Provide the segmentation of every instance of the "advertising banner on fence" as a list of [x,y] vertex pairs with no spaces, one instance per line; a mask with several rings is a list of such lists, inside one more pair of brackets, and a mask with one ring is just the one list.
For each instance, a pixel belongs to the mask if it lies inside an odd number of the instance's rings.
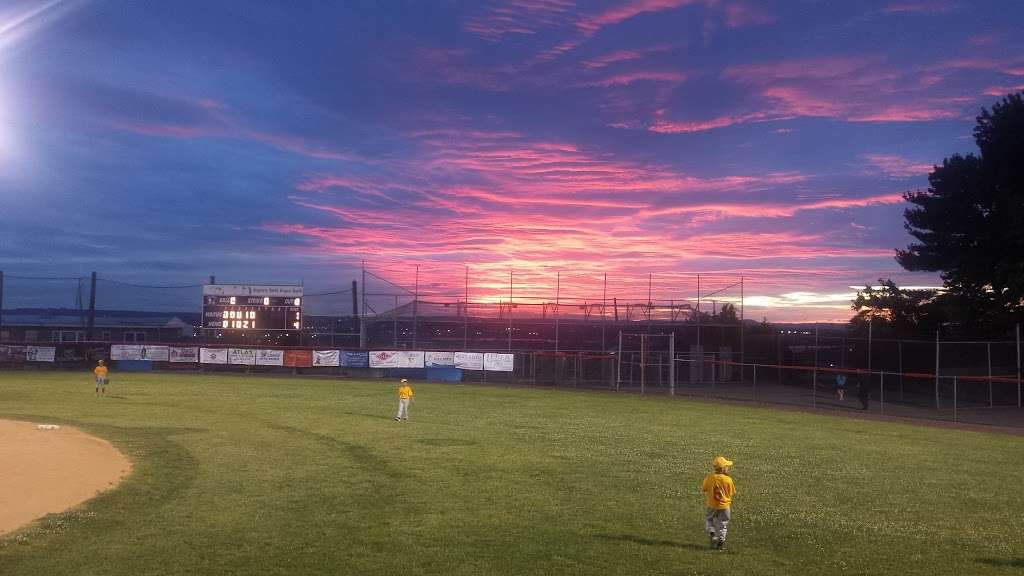
[[227,364],[228,360],[228,349],[200,348],[200,362],[206,364]]
[[312,350],[284,350],[283,365],[289,367],[312,367]]
[[397,367],[402,368],[424,368],[424,351],[398,351],[400,352],[395,352]]
[[256,360],[256,350],[252,349],[243,349],[231,348],[228,352],[228,363],[234,365],[254,365]]
[[141,359],[153,361],[169,361],[169,346],[154,346],[146,345],[142,347],[141,354]]
[[110,350],[110,359],[115,361],[120,360],[142,360],[142,345],[111,345]]
[[398,367],[398,360],[395,351],[369,351],[369,367],[374,368],[394,368]]
[[512,372],[514,368],[514,354],[500,353],[484,353],[484,369],[488,371]]
[[284,352],[280,350],[273,350],[261,349],[256,351],[255,364],[263,366],[283,366],[284,360]]
[[26,360],[32,362],[54,362],[55,360],[56,347],[30,346],[26,346],[25,351]]
[[169,347],[169,361],[177,363],[195,363],[199,361],[199,349],[195,347]]
[[427,351],[425,354],[425,367],[453,367],[455,364],[453,352],[445,352]]
[[483,353],[463,352],[454,352],[454,361],[455,367],[468,370],[483,370]]
[[338,350],[315,350],[313,353],[313,366],[340,366],[340,354]]
[[341,351],[341,366],[355,368],[369,368],[369,361],[367,352],[363,352]]
[[26,358],[26,351],[24,346],[10,346],[0,345],[0,362],[24,362]]

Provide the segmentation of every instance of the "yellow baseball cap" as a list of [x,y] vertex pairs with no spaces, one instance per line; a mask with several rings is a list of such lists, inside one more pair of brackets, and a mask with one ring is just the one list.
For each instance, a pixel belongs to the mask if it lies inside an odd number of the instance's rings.
[[722,456],[717,456],[713,461],[713,467],[716,469],[721,469],[733,466],[734,463]]

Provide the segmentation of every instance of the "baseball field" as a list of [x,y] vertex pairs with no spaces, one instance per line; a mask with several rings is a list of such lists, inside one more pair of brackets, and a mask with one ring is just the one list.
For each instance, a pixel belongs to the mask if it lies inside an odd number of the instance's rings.
[[[1020,574],[1024,563],[1024,437],[776,410],[766,407],[573,391],[417,383],[409,423],[394,422],[395,382],[228,375],[114,374],[108,396],[95,398],[88,373],[0,373],[0,418],[71,426],[109,441],[132,460],[132,472],[121,484],[76,508],[49,516],[0,537],[0,575],[304,574],[409,575],[642,574]],[[726,552],[708,550],[698,485],[718,453],[733,459],[737,492]]]

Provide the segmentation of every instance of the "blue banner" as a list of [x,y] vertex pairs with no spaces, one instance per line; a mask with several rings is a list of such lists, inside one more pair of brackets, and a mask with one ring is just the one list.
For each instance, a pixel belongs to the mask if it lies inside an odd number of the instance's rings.
[[342,351],[340,361],[342,367],[363,368],[369,368],[369,363],[368,352],[362,352]]

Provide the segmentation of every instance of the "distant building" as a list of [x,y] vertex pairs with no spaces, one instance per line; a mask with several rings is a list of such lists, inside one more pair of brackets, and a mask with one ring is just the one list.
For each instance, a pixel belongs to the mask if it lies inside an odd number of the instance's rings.
[[[145,312],[96,311],[91,340],[118,343],[156,342],[175,342],[194,338],[196,330],[193,319],[180,317],[188,315],[169,313]],[[74,342],[87,340],[87,317],[77,310],[14,309],[3,311],[0,341],[33,343],[54,342]]]

